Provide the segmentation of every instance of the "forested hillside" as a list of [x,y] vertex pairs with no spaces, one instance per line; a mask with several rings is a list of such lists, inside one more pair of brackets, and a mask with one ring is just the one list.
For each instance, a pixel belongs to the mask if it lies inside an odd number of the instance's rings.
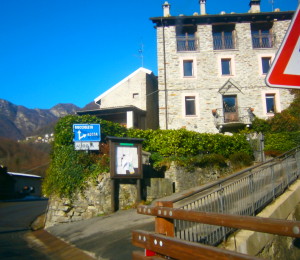
[[0,165],[3,165],[7,167],[9,172],[17,172],[31,174],[35,174],[43,177],[45,176],[45,172],[48,167],[49,162],[50,158],[49,154],[50,150],[50,145],[45,143],[41,143],[37,144],[34,143],[30,144],[20,143],[13,140],[0,137]]

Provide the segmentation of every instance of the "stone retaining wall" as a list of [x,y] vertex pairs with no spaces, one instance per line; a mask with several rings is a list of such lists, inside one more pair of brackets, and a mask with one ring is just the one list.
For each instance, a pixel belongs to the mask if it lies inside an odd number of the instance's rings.
[[211,167],[209,168],[197,168],[192,172],[187,172],[184,167],[177,166],[173,162],[170,167],[166,172],[165,174],[165,178],[171,180],[173,183],[173,188],[174,192],[179,192],[187,189],[205,184],[209,182],[215,181],[223,175],[228,174],[228,173],[233,170],[229,167],[225,168],[215,168]]
[[[112,212],[111,203],[111,181],[109,173],[104,173],[99,175],[97,181],[88,183],[87,188],[82,192],[76,195],[72,200],[65,198],[52,197],[49,199],[48,210],[46,217],[46,228],[57,224],[78,221],[91,218],[100,215],[107,214]],[[215,180],[221,176],[224,172],[224,171],[213,169],[197,169],[193,172],[187,172],[184,168],[176,166],[173,162],[170,168],[165,173],[165,178],[151,178],[151,174],[142,181],[142,196],[144,201],[152,201],[170,195],[174,192],[178,192],[187,189]],[[130,184],[130,182],[124,183],[120,182],[119,187],[118,201],[119,209],[124,209],[132,207],[136,205],[137,191],[134,179]]]
[[100,175],[95,183],[89,183],[85,191],[79,194],[75,195],[73,199],[53,197],[49,198],[47,215],[46,216],[46,227],[49,227],[59,223],[64,223],[77,221],[90,218],[99,215],[107,213],[111,211],[110,198],[110,173],[105,173]]

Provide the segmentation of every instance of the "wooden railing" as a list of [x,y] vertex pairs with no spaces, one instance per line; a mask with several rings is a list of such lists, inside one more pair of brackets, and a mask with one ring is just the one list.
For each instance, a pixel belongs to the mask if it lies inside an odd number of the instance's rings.
[[138,213],[155,216],[155,233],[140,231],[133,231],[133,244],[144,249],[153,256],[147,256],[143,253],[133,252],[133,259],[161,259],[162,256],[166,256],[170,259],[258,259],[245,255],[215,247],[237,229],[243,229],[300,238],[300,223],[296,221],[291,221],[253,217],[260,210],[282,193],[300,176],[300,146],[284,154],[264,163],[249,168],[212,183],[186,190],[161,199],[153,206],[138,206]]
[[200,243],[191,242],[174,237],[174,228],[173,219],[189,221],[197,223],[211,224],[238,229],[242,229],[279,235],[300,238],[300,221],[294,221],[266,218],[228,214],[224,214],[209,212],[202,212],[198,211],[173,208],[171,202],[161,201],[154,206],[139,206],[137,212],[140,214],[155,216],[155,232],[137,231],[133,231],[132,236],[132,244],[138,247],[144,248],[146,252],[136,251],[132,254],[134,260],[141,259],[219,259],[259,259],[259,258],[235,252],[212,246],[205,245]]

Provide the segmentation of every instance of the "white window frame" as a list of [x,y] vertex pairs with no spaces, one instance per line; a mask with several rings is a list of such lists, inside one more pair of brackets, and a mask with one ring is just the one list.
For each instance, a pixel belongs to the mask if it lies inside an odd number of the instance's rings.
[[[180,74],[183,79],[195,79],[197,74],[197,67],[196,58],[194,57],[181,57],[180,60]],[[184,76],[184,61],[192,61],[192,76]]]
[[271,65],[274,59],[274,54],[269,53],[267,54],[259,54],[258,57],[258,62],[259,66],[258,67],[259,71],[258,72],[260,76],[264,76],[265,78],[266,74],[267,73],[263,73],[262,58],[269,58],[271,59],[270,64],[270,68],[271,66]]
[[[185,118],[195,118],[199,117],[199,99],[198,94],[194,93],[185,93],[183,94],[182,95],[182,116]],[[195,115],[186,115],[186,97],[195,97]]]
[[[263,115],[267,117],[271,117],[274,116],[275,113],[280,113],[281,111],[280,97],[280,93],[279,90],[273,90],[269,91],[265,90],[267,91],[262,91],[263,113]],[[274,95],[275,99],[275,105],[276,111],[274,111],[274,113],[267,113],[267,109],[266,98],[267,95]]]
[[[218,73],[219,77],[231,77],[236,75],[235,66],[235,60],[234,55],[221,55],[219,56],[218,57]],[[222,60],[226,60],[224,59],[229,60],[230,60],[230,71],[231,73],[227,75],[223,75],[222,72]]]

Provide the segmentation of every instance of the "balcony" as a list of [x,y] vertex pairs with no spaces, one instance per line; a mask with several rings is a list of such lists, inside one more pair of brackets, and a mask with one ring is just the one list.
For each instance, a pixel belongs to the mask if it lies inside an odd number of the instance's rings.
[[197,51],[198,49],[198,39],[196,37],[186,36],[178,36],[176,37],[177,43],[177,51],[180,52]]
[[235,107],[235,109],[231,111],[226,110],[223,108],[213,109],[212,111],[214,118],[214,122],[217,128],[221,131],[229,131],[236,128],[240,128],[251,125],[252,123],[253,118],[254,120],[253,108],[247,107]]
[[214,34],[213,37],[213,46],[214,50],[219,50],[234,49],[236,48],[236,44],[235,37],[231,34],[226,35],[222,35]]
[[274,47],[275,39],[274,35],[269,33],[260,33],[262,34],[256,33],[252,33],[252,45],[254,49],[272,48]]

